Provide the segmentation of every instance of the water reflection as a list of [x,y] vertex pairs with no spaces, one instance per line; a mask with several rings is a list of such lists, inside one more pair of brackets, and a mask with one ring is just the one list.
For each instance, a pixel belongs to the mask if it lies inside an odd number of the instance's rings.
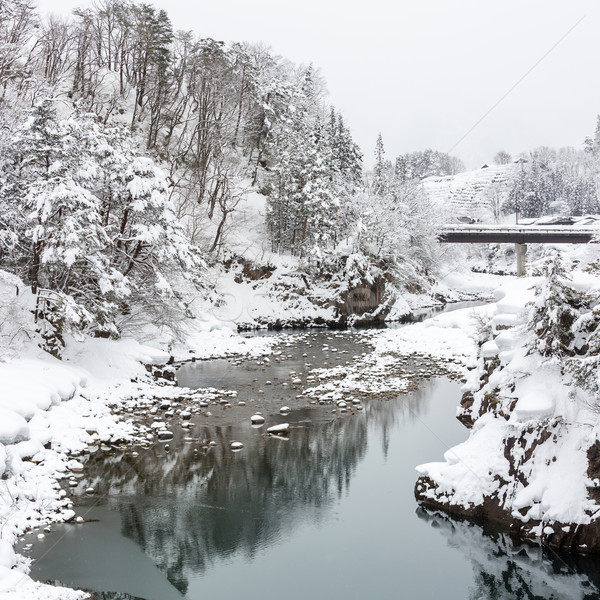
[[[111,511],[93,509],[87,517],[100,519],[91,536],[96,544],[99,538],[107,538],[103,552],[109,554],[108,545],[120,545],[110,533],[112,514],[119,517],[118,533],[137,545],[181,595],[187,594],[190,579],[196,579],[217,563],[236,557],[247,562],[266,548],[293,535],[295,529],[305,523],[319,523],[327,519],[332,510],[347,493],[357,468],[367,453],[369,436],[383,441],[386,453],[391,433],[397,428],[407,428],[427,410],[433,384],[428,382],[419,392],[403,396],[397,401],[374,402],[360,415],[342,417],[326,423],[311,423],[306,417],[310,412],[297,411],[286,417],[295,425],[288,440],[265,437],[262,432],[249,426],[199,427],[194,430],[194,443],[185,442],[181,430],[170,443],[171,450],[160,444],[135,456],[130,452],[107,454],[96,453],[90,456],[80,488],[94,487],[96,497],[79,496],[76,503],[82,507],[96,504],[100,496]],[[64,550],[93,564],[95,548],[78,547]],[[243,452],[233,453],[228,446],[232,438],[245,443]],[[217,445],[203,452],[198,440],[214,440]],[[128,562],[132,553],[130,548],[124,556],[115,549],[115,560]],[[34,564],[34,574],[43,577],[44,563]],[[106,565],[108,572],[114,572],[119,566]],[[78,568],[75,560],[71,570],[74,576]],[[83,585],[76,578],[65,582]],[[52,536],[48,536],[48,544],[53,543]],[[149,569],[140,563],[139,569]]]
[[[129,453],[108,457],[93,455],[87,465],[85,486],[95,486],[99,493],[109,494],[109,505],[120,512],[122,534],[136,543],[154,562],[180,592],[186,594],[189,574],[200,575],[216,561],[225,559],[237,552],[249,560],[261,549],[277,541],[283,533],[289,536],[296,523],[307,519],[319,521],[333,500],[339,498],[347,488],[358,463],[367,451],[367,418],[357,417],[315,426],[306,425],[294,430],[289,440],[263,439],[260,433],[233,427],[203,429],[199,438],[216,440],[217,446],[205,453],[197,453],[197,445],[183,443],[167,453],[162,444],[134,459]],[[232,439],[243,439],[246,446],[242,453],[231,453],[228,442]]]
[[440,512],[419,508],[416,513],[446,538],[448,546],[458,549],[471,561],[473,569],[473,583],[469,596],[470,600],[512,600],[516,598],[547,600],[597,600],[600,596],[598,560],[594,557],[561,556],[540,547],[514,542],[508,535],[467,521],[451,519]]

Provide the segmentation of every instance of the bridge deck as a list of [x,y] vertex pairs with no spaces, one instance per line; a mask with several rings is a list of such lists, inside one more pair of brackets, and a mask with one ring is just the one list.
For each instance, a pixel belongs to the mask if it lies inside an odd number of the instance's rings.
[[600,231],[598,228],[593,228],[584,229],[567,226],[539,227],[533,226],[505,226],[501,227],[487,226],[459,226],[449,225],[442,228],[439,237],[440,241],[446,243],[516,243],[520,244],[537,243],[558,243],[579,244],[591,242]]

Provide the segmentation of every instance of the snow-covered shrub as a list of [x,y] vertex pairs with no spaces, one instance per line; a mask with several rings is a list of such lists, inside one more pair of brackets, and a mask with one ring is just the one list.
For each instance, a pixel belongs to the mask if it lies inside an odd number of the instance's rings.
[[488,341],[493,338],[492,318],[487,314],[482,312],[474,312],[471,316],[471,320],[475,327],[475,339],[479,348]]
[[546,259],[543,271],[544,277],[541,282],[536,288],[536,295],[529,312],[528,327],[534,334],[530,343],[530,350],[539,352],[542,356],[549,357],[572,356],[580,344],[573,325],[588,308],[588,302],[585,296],[578,292],[568,285],[568,275],[562,264],[560,254],[554,251],[550,251]]
[[529,341],[529,352],[538,352],[547,359],[562,361],[562,371],[569,376],[574,390],[580,388],[589,393],[591,399],[587,404],[595,411],[600,413],[600,295],[597,290],[593,293],[581,291],[569,285],[569,278],[558,253],[550,252],[544,264],[544,278],[536,289],[536,296],[529,313],[528,328],[533,334]]
[[571,374],[574,384],[591,393],[591,400],[588,405],[596,412],[600,412],[600,296],[597,292],[588,299],[590,306],[588,310],[582,313],[573,324],[572,330],[577,339],[577,354],[566,361],[566,370]]

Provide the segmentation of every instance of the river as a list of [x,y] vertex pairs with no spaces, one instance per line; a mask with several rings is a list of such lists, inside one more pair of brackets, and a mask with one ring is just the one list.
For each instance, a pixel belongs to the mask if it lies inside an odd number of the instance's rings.
[[[263,428],[253,428],[247,418],[212,424],[197,422],[191,430],[178,430],[173,440],[144,449],[93,453],[88,459],[80,490],[92,485],[95,495],[76,494],[75,507],[86,523],[57,525],[30,549],[33,578],[93,590],[95,600],[137,598],[145,600],[262,598],[318,599],[411,598],[537,598],[600,598],[596,560],[551,556],[538,548],[514,544],[504,535],[418,509],[413,494],[416,464],[441,459],[447,448],[465,439],[468,433],[453,416],[460,397],[460,384],[441,377],[423,380],[417,390],[390,400],[360,398],[364,410],[342,415],[322,406],[293,409],[289,415],[270,414],[271,422],[287,421],[293,426],[287,439],[266,436]],[[269,364],[261,360],[217,360],[185,365],[177,374],[181,385],[225,387],[237,392],[236,401],[255,411],[280,398],[281,404],[298,393],[289,382],[290,371],[305,382],[312,368],[348,364],[350,359],[368,351],[364,336],[354,331],[334,332],[324,330],[295,335],[280,332],[282,343]],[[243,442],[243,451],[232,452],[230,440]]]

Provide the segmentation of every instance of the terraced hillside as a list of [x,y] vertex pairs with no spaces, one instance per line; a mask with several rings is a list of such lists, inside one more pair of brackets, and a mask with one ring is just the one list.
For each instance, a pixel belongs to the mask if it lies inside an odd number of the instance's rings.
[[434,176],[423,179],[423,185],[428,195],[441,206],[448,210],[449,217],[453,220],[460,220],[472,219],[487,222],[493,222],[499,214],[499,209],[509,192],[514,178],[518,172],[519,164],[512,163],[507,165],[497,165],[485,166],[480,169],[449,176],[438,177]]

